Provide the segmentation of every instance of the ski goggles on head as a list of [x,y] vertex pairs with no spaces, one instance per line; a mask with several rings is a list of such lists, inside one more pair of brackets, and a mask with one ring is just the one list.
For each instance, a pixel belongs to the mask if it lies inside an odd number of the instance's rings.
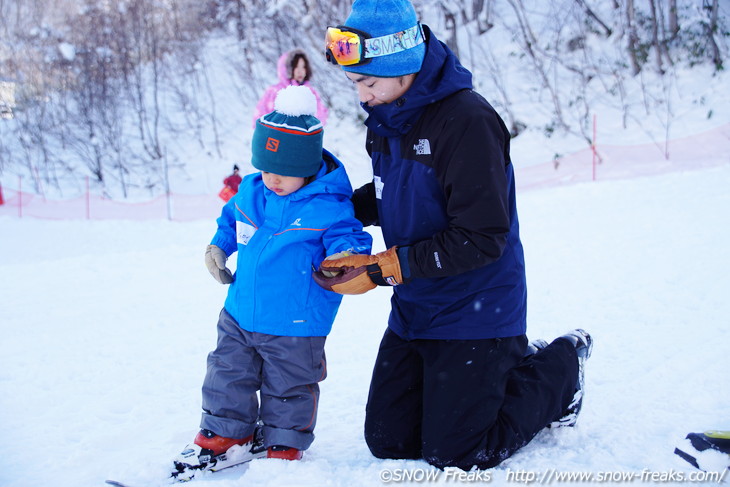
[[424,42],[424,34],[421,26],[419,22],[415,26],[402,31],[374,38],[361,31],[344,26],[328,27],[326,31],[325,42],[325,55],[327,60],[333,64],[343,66],[354,66],[368,64],[372,58],[398,53],[417,46]]

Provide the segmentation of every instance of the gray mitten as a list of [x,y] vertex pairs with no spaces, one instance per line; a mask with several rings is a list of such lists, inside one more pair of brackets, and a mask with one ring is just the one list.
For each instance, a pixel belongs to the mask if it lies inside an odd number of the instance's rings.
[[226,266],[227,257],[224,251],[215,245],[208,245],[205,254],[205,264],[214,279],[222,284],[231,284],[234,280],[231,271]]
[[[329,260],[337,259],[353,255],[353,252],[349,251],[342,251],[329,256],[324,259]],[[338,275],[342,272],[340,271],[335,272],[326,270],[322,270],[322,272],[326,277],[330,278]]]

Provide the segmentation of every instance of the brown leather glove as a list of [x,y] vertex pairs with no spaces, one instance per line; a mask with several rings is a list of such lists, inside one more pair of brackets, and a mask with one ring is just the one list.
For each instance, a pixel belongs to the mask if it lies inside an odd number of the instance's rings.
[[[387,250],[374,255],[362,255],[356,254],[336,259],[324,260],[320,265],[319,271],[313,273],[314,281],[325,289],[339,293],[349,295],[362,294],[373,289],[378,285],[386,285],[395,286],[403,283],[401,268],[397,253],[397,247],[394,246]],[[333,277],[328,277],[325,273],[334,274]]]

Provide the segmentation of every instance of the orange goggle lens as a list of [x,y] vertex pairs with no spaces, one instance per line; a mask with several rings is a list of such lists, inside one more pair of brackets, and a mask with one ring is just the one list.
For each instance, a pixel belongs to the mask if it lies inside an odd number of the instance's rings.
[[345,31],[335,27],[328,27],[326,33],[325,41],[326,47],[325,51],[327,59],[334,64],[338,64],[344,66],[350,66],[363,62],[362,52],[363,40],[361,36],[357,33],[349,31]]

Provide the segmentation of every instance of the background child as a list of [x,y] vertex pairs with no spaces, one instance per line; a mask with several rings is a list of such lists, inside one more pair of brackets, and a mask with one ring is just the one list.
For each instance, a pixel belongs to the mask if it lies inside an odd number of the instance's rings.
[[[216,233],[205,253],[206,265],[215,279],[231,286],[219,318],[217,348],[208,355],[208,368],[203,387],[203,410],[200,433],[176,460],[173,475],[178,478],[192,477],[197,469],[218,469],[261,456],[297,460],[313,441],[319,395],[318,383],[326,377],[325,338],[330,331],[341,300],[341,295],[323,289],[312,281],[311,273],[326,256],[346,251],[370,253],[372,239],[355,217],[351,202],[352,188],[342,163],[322,147],[323,136],[321,123],[313,114],[316,109],[316,99],[307,87],[288,87],[278,95],[274,110],[257,121],[252,142],[252,165],[262,172],[244,177],[237,194],[223,208]],[[235,276],[226,267],[227,257],[238,251]]]
[[219,194],[219,195],[224,201],[228,202],[238,191],[239,186],[243,178],[239,174],[239,169],[238,165],[233,165],[233,173],[225,178],[223,181],[224,187]]
[[277,63],[277,74],[279,82],[268,87],[257,103],[254,111],[253,122],[255,128],[256,120],[262,116],[270,112],[274,109],[274,103],[278,92],[289,86],[307,86],[315,96],[316,100],[316,116],[324,126],[326,124],[328,113],[328,109],[321,100],[319,94],[310,83],[312,76],[312,68],[308,58],[302,49],[295,49],[282,54]]

